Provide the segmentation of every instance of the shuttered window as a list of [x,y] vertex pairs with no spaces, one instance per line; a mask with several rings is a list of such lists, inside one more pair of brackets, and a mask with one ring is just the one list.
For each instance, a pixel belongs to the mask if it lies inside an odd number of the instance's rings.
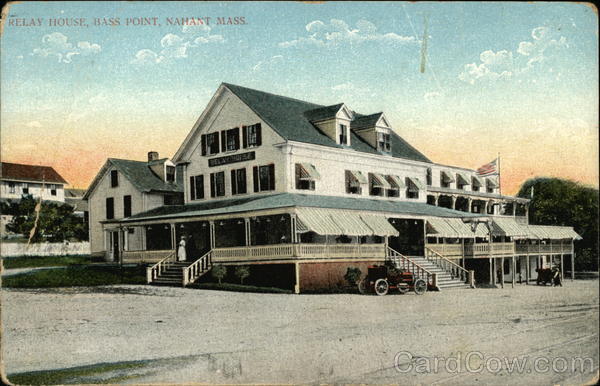
[[262,124],[258,123],[253,125],[247,126],[243,126],[242,128],[243,148],[252,147],[256,147],[261,145],[261,125]]
[[234,151],[240,149],[239,128],[235,128],[226,131],[226,151]]
[[207,134],[201,136],[201,141],[202,155],[211,155],[219,153],[219,132]]
[[123,198],[123,216],[126,217],[130,217],[132,213],[132,204],[131,195],[125,195]]
[[106,205],[105,203],[106,211],[106,219],[114,219],[114,198],[110,197],[108,198],[106,198]]
[[232,195],[240,194],[244,194],[247,192],[246,183],[246,168],[238,169],[231,170],[231,185]]
[[223,172],[219,172],[215,173],[211,173],[210,175],[211,181],[211,197],[217,197],[224,196],[225,194],[225,173]]
[[253,167],[253,173],[254,191],[258,192],[275,190],[275,176],[274,163],[269,165],[257,166]]

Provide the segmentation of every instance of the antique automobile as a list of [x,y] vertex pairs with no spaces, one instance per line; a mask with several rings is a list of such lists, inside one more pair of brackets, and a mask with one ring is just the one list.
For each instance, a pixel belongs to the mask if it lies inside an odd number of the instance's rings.
[[561,282],[560,271],[556,268],[552,269],[548,268],[536,268],[537,276],[536,284],[545,286],[548,282],[552,285],[558,286],[562,286]]
[[411,290],[420,295],[424,294],[427,290],[427,285],[426,281],[413,275],[413,273],[400,270],[389,264],[384,265],[377,265],[369,266],[367,276],[357,284],[360,294],[370,293],[374,293],[381,296],[386,294],[391,290],[397,289],[400,294],[404,294]]

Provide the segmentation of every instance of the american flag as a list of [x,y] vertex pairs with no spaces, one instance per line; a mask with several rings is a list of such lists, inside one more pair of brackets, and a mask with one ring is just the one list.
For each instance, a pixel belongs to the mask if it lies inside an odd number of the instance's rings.
[[488,176],[493,175],[498,173],[498,170],[497,165],[498,159],[496,159],[486,164],[477,169],[477,174],[480,176]]

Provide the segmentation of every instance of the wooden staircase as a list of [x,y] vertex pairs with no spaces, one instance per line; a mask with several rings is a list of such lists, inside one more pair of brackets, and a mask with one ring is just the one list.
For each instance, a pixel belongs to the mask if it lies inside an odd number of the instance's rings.
[[459,278],[452,275],[448,272],[429,260],[424,257],[416,256],[411,256],[410,259],[424,268],[436,275],[436,285],[440,290],[460,288],[470,288],[470,286],[464,281]]
[[182,262],[176,261],[175,252],[168,255],[168,256],[152,266],[147,268],[147,283],[153,285],[176,286],[186,286],[198,280],[201,276],[210,271],[212,267],[212,250],[193,262],[186,261]]

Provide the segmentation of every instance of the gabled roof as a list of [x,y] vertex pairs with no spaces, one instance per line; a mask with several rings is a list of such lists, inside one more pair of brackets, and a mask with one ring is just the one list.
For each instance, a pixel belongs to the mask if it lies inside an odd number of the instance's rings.
[[[316,104],[231,84],[223,83],[225,87],[231,91],[282,137],[287,140],[339,148],[344,148],[317,128],[310,120],[315,120],[313,115],[320,116],[331,113],[329,112],[342,104],[326,106]],[[392,131],[392,156],[425,162],[432,162],[425,156]],[[374,154],[381,154],[376,150],[352,131],[351,136],[351,148],[357,151]]]
[[377,123],[383,114],[383,112],[373,114],[369,115],[364,115],[356,114],[354,119],[351,123],[351,129],[359,129],[363,128],[372,127]]
[[0,177],[3,179],[11,179],[23,181],[36,181],[50,183],[56,183],[67,184],[67,181],[51,167],[47,166],[43,166],[20,164],[4,162],[0,162]]
[[328,106],[322,107],[315,109],[306,111],[304,114],[309,121],[313,122],[320,121],[328,119],[333,119],[344,104],[340,102],[339,104]]
[[80,198],[85,194],[86,190],[87,189],[67,188],[65,189],[64,190],[64,194],[65,198]]
[[96,177],[85,194],[83,199],[87,199],[108,169],[113,166],[124,175],[124,176],[139,192],[149,192],[176,193],[183,192],[183,173],[181,167],[177,167],[177,181],[174,183],[168,183],[163,180],[150,169],[148,162],[111,158],[109,158]]
[[156,220],[213,215],[229,213],[239,213],[267,209],[293,207],[304,207],[342,209],[393,213],[401,215],[447,217],[461,218],[466,217],[474,217],[478,215],[417,202],[379,200],[362,198],[327,196],[284,193],[211,201],[195,204],[164,206],[139,213],[130,217],[125,221]]

